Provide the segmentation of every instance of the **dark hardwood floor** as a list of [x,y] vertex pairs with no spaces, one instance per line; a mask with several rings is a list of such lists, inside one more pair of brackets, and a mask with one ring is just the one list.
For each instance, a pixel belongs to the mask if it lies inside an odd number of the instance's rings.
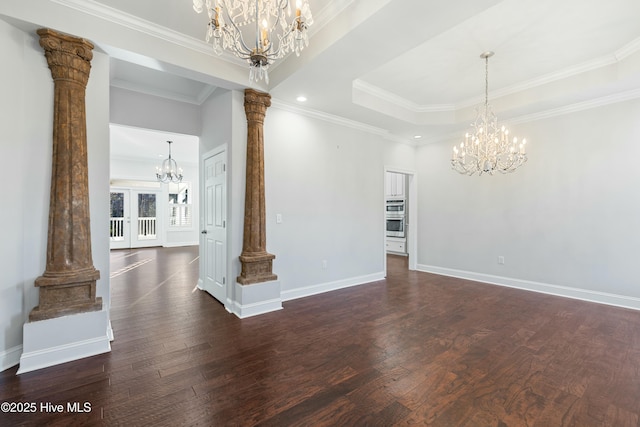
[[[112,252],[112,323],[116,338],[109,353],[17,376],[15,367],[0,374],[0,402],[36,402],[39,411],[28,414],[0,413],[0,425],[214,426],[380,426],[403,425],[471,426],[637,426],[640,409],[640,312],[406,270],[406,258],[389,256],[387,280],[284,303],[284,310],[248,319],[238,320],[207,294],[195,289],[198,271],[197,247]],[[71,414],[65,411],[68,402],[90,403],[90,412]],[[47,402],[65,405],[64,413],[46,413],[38,406]]]

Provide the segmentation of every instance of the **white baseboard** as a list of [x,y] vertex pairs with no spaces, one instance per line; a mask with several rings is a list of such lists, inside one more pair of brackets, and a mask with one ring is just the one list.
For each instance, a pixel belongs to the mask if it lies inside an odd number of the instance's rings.
[[372,274],[354,277],[305,287],[288,290],[282,292],[282,301],[287,301],[332,291],[345,288],[364,284],[385,279],[384,272],[379,272]]
[[107,332],[107,336],[110,342],[112,342],[114,339],[114,334],[111,323],[111,320],[109,320],[108,323]]
[[18,345],[0,353],[0,372],[10,368],[19,364],[21,355],[23,350],[23,345]]
[[489,284],[514,288],[529,291],[575,299],[631,309],[640,310],[640,298],[607,293],[544,283],[510,278],[479,273],[433,266],[429,265],[419,264],[416,270],[452,277],[466,279]]
[[264,301],[242,305],[235,301],[231,306],[226,306],[227,310],[241,319],[258,315],[264,314],[282,309],[282,299],[271,299],[273,300]]
[[108,313],[104,310],[84,313],[25,323],[23,327],[23,352],[20,358],[20,367],[17,373],[20,374],[111,351],[108,333]]
[[234,289],[235,298],[231,306],[226,306],[227,309],[240,318],[244,318],[258,315],[282,309],[281,290],[281,285],[279,280],[261,282],[247,285],[243,285],[236,282]]
[[178,247],[191,246],[195,246],[199,245],[199,242],[171,242],[169,243],[165,243],[164,242],[163,247]]

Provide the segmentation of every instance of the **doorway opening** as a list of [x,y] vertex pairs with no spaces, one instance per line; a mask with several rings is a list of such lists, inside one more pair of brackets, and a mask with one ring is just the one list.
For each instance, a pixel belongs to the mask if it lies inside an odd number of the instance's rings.
[[386,277],[387,273],[388,256],[394,259],[394,266],[405,265],[410,270],[416,270],[417,214],[417,181],[415,172],[391,167],[385,167],[384,174],[385,195],[384,200],[384,271]]

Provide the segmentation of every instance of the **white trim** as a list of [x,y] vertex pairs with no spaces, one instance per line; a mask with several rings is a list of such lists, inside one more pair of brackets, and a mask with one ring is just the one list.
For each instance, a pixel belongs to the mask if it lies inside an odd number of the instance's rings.
[[224,306],[227,310],[242,319],[275,311],[282,309],[282,300],[279,298],[247,304],[244,305],[234,301],[231,306]]
[[352,89],[361,91],[371,96],[399,107],[410,111],[414,113],[452,112],[458,110],[455,104],[431,104],[421,105],[413,102],[403,97],[383,89],[378,86],[368,83],[360,79],[356,79],[352,81]]
[[20,357],[22,353],[23,349],[23,345],[19,345],[8,349],[7,351],[0,352],[0,372],[1,372],[19,364],[20,362]]
[[302,107],[295,105],[276,99],[272,98],[272,103],[271,107],[317,119],[332,123],[338,125],[351,128],[362,131],[385,137],[390,137],[388,130],[372,126],[359,122],[323,112]]
[[[147,95],[165,98],[176,101],[199,106],[215,91],[217,87],[205,84],[203,90],[194,96],[182,94],[166,90],[162,90],[150,87],[144,87],[139,84],[120,79],[114,79],[110,81],[110,86]],[[185,163],[181,161],[181,165]]]
[[[51,0],[54,2],[67,7],[98,18],[148,35],[163,40],[173,43],[182,47],[206,54],[210,56],[214,56],[213,50],[209,44],[204,41],[191,37],[141,18],[111,7],[104,5],[93,0]],[[224,55],[219,57],[231,63],[230,58],[225,58]]]
[[[198,246],[200,242],[174,242],[166,243],[166,242],[161,246],[166,247],[175,247],[194,246]],[[181,230],[170,230],[173,231],[183,231]]]
[[[605,67],[619,62],[640,50],[640,37],[612,53],[607,55],[551,73],[517,84],[489,92],[490,98],[495,99],[518,93]],[[381,100],[414,113],[429,113],[458,111],[475,105],[482,101],[479,97],[462,101],[456,104],[426,104],[420,105],[365,81],[356,78],[352,83],[352,88],[361,91]]]
[[99,311],[86,312],[32,322],[28,322],[23,325],[23,352],[20,359],[20,367],[17,373],[20,374],[103,353],[110,352],[109,322],[107,310],[104,308]]
[[597,303],[636,310],[640,310],[640,298],[576,288],[524,280],[491,275],[487,274],[427,265],[419,264],[418,270],[424,272],[476,281],[484,283],[552,295]]
[[372,274],[354,277],[305,287],[288,290],[282,292],[282,301],[288,301],[341,289],[360,285],[382,280],[384,280],[384,271]]
[[107,334],[108,339],[110,342],[114,341],[115,338],[111,322],[111,320],[108,321]]
[[523,123],[550,118],[581,111],[635,99],[640,97],[640,89],[633,89],[635,90],[626,91],[613,94],[590,100],[576,103],[557,108],[521,116],[508,120],[509,124],[516,124]]
[[17,373],[20,374],[64,363],[95,355],[105,353],[111,351],[108,337],[104,337],[94,338],[72,343],[30,352],[28,353],[23,353],[20,359],[20,367]]
[[[605,96],[590,100],[567,105],[530,114],[518,116],[504,121],[510,125],[526,123],[555,117],[618,103],[640,98],[640,89],[635,89]],[[447,135],[428,140],[419,141],[416,145],[423,146],[434,143],[447,142],[458,139],[461,135],[460,133],[452,133]]]

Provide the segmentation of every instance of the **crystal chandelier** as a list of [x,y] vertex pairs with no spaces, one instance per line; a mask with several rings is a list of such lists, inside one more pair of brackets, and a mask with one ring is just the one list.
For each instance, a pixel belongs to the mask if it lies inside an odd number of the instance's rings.
[[178,168],[176,161],[172,158],[171,153],[171,147],[172,141],[166,141],[169,145],[169,154],[168,158],[164,160],[161,167],[160,166],[156,167],[156,176],[158,181],[165,183],[177,183],[181,182],[183,177],[181,168]]
[[465,139],[458,146],[454,146],[451,160],[452,168],[461,174],[472,175],[477,172],[481,175],[486,172],[492,175],[496,171],[503,173],[513,172],[528,160],[525,149],[526,139],[519,143],[517,138],[510,139],[509,132],[504,126],[498,127],[497,118],[491,109],[488,102],[488,60],[495,52],[487,51],[479,56],[485,60],[485,104],[477,108],[476,120],[471,125],[473,131],[465,134]]
[[[207,9],[209,20],[206,36],[206,42],[212,41],[214,52],[219,55],[225,50],[230,50],[238,57],[248,61],[250,68],[250,80],[258,81],[262,79],[269,83],[268,68],[273,61],[292,51],[298,55],[308,43],[307,28],[314,23],[307,0],[297,0],[294,11],[291,6],[291,0],[193,0],[193,8],[198,13],[203,12],[203,5]],[[255,38],[255,46],[246,41]]]

